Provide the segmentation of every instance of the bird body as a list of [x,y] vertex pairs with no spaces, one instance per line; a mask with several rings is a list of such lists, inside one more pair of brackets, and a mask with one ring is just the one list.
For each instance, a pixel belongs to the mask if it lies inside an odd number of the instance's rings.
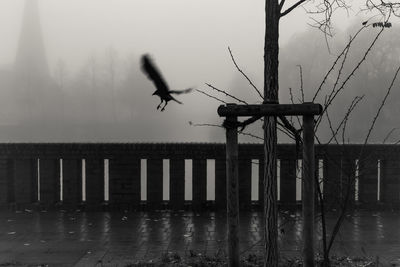
[[165,94],[167,93],[164,92],[159,90],[157,90],[151,95],[157,95],[159,96],[161,100],[163,100],[167,102],[171,100],[173,100],[180,104],[184,104],[183,103],[174,98],[170,93]]
[[[156,91],[151,95],[156,95],[160,97],[161,101],[157,108],[162,110],[163,112],[168,102],[172,100],[180,104],[184,104],[183,103],[174,98],[171,94],[179,94],[191,92],[191,88],[184,90],[176,91],[170,90],[167,84],[161,74],[156,67],[149,56],[150,55],[144,54],[141,59],[142,65],[142,70],[151,81],[152,81],[156,88]],[[161,108],[162,102],[165,102],[164,106]]]

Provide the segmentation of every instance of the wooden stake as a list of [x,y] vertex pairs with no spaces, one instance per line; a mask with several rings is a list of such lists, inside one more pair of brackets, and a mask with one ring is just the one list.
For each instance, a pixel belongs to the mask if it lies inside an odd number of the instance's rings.
[[303,118],[303,179],[303,195],[302,199],[303,221],[303,266],[308,267],[314,267],[314,189],[315,181],[314,177],[315,173],[314,170],[315,166],[314,151],[314,117],[311,115],[305,115]]
[[[238,184],[238,136],[236,124],[237,124],[237,116],[228,116],[226,119],[226,137],[227,141],[226,146],[226,154],[227,196],[227,214],[228,236],[228,266],[233,267],[240,266],[239,243],[239,207]],[[232,127],[228,126],[232,124]]]
[[[227,142],[226,149],[227,165],[227,191],[228,248],[229,266],[239,266],[239,256],[238,223],[239,219],[238,190],[238,173],[237,160],[238,156],[237,117],[244,116],[272,116],[303,115],[303,121],[303,222],[303,259],[305,267],[314,267],[314,261],[314,174],[315,165],[314,152],[314,115],[318,115],[322,113],[323,109],[320,104],[308,103],[290,105],[286,104],[239,105],[231,104],[223,105],[218,108],[218,115],[227,118],[225,122]],[[273,180],[269,180],[271,183],[267,186],[264,185],[264,216],[270,220],[266,220],[265,231],[265,262],[264,266],[273,267],[278,265],[276,227],[276,197],[275,193],[276,187]],[[276,166],[276,157],[274,150],[276,147],[276,133],[273,127],[268,127],[270,132],[265,131],[266,136],[265,140],[271,139],[264,143],[266,153],[265,158],[266,163],[265,174],[270,179],[275,179],[274,170]],[[265,216],[267,210],[272,216]],[[272,173],[267,174],[267,170]],[[266,224],[271,221],[271,225]]]

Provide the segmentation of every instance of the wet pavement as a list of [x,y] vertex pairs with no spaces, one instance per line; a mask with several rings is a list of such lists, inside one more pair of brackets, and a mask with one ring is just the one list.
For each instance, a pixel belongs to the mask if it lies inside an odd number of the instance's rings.
[[[224,214],[211,212],[203,213],[162,211],[158,212],[101,212],[61,211],[37,212],[27,210],[14,212],[0,212],[0,266],[6,266],[6,262],[12,266],[25,265],[40,266],[123,266],[141,260],[148,260],[160,256],[163,252],[172,251],[184,255],[193,252],[211,255],[225,253],[226,241],[226,220]],[[380,262],[389,264],[400,258],[400,212],[356,212],[347,216],[334,247],[334,253],[341,255],[379,257]],[[279,239],[281,257],[299,257],[301,250],[301,212],[286,211],[280,213],[279,224]],[[240,222],[240,248],[243,256],[250,253],[259,253],[262,249],[262,214],[258,212],[241,213]],[[336,214],[330,213],[327,219],[330,230],[335,222]],[[317,229],[317,251],[321,250],[320,233]]]

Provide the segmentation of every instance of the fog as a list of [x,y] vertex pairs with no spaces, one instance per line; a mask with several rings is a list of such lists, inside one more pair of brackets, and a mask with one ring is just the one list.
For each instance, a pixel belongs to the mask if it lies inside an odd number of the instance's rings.
[[[185,104],[169,103],[164,112],[156,110],[160,98],[151,95],[155,88],[140,70],[140,56],[146,52],[151,55],[171,88],[177,90],[191,87],[205,91],[229,102],[234,101],[211,90],[204,83],[210,83],[252,103],[260,103],[260,99],[232,63],[227,47],[231,47],[237,62],[262,91],[264,20],[263,1],[213,1],[175,0],[171,1],[107,0],[39,0],[40,28],[43,45],[43,57],[37,45],[34,23],[28,23],[33,29],[24,34],[24,0],[0,1],[0,35],[3,41],[0,51],[0,142],[224,142],[224,130],[218,127],[196,127],[192,124],[222,124],[215,110],[221,103],[196,92],[176,97]],[[290,103],[288,88],[293,88],[296,103],[299,96],[299,73],[297,65],[302,66],[306,100],[310,100],[319,83],[346,42],[359,28],[363,19],[360,15],[340,16],[335,23],[335,36],[328,40],[330,52],[323,34],[308,25],[310,20],[304,10],[300,9],[282,20],[280,36],[280,103]],[[349,121],[346,138],[361,143],[371,121],[394,74],[400,55],[397,45],[400,41],[399,29],[393,19],[393,27],[386,31],[364,63],[335,103],[330,113],[336,126],[341,120],[345,110],[355,95],[367,95]],[[371,141],[380,142],[392,128],[400,126],[397,116],[398,81],[383,111]],[[350,49],[344,72],[348,74],[364,53],[366,44],[370,43],[379,29],[370,27]],[[318,133],[323,140],[330,136],[328,125],[322,124]],[[255,124],[248,129],[257,135],[261,135],[261,124]],[[34,65],[27,71],[21,71],[18,66],[25,66],[32,61]],[[317,101],[322,102],[329,89],[328,84]],[[394,131],[390,141],[400,140],[400,132]],[[256,138],[242,137],[242,142],[260,142]],[[21,51],[37,58],[30,61]],[[281,142],[289,141],[282,136]],[[27,0],[33,3],[38,0]]]

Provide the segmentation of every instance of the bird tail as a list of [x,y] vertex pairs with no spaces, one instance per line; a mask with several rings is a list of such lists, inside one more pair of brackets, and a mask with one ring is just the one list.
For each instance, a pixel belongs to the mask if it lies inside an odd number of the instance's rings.
[[192,88],[188,88],[188,89],[176,91],[173,90],[169,91],[169,93],[174,94],[182,94],[191,92],[193,90]]

